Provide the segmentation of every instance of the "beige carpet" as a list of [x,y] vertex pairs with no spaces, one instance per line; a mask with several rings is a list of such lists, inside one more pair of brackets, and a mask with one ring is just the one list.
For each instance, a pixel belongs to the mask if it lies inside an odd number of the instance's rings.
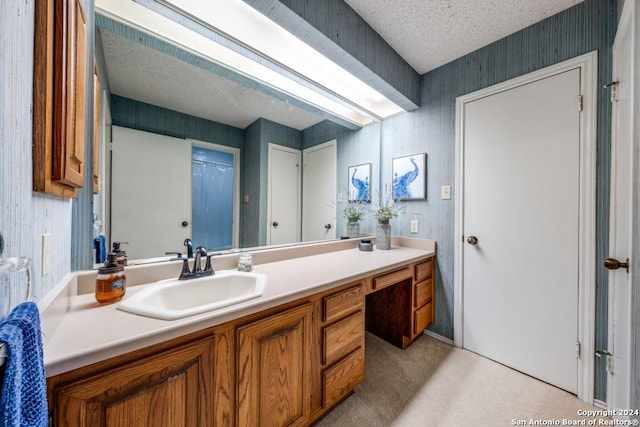
[[351,427],[398,426],[404,427],[443,426],[483,426],[548,425],[549,420],[558,421],[561,426],[564,419],[584,422],[593,419],[578,414],[578,410],[596,410],[592,406],[580,401],[573,395],[466,350],[453,347],[425,334],[406,350],[401,350],[372,335],[367,333],[366,342],[366,378],[353,394],[316,425],[321,426],[347,426]]

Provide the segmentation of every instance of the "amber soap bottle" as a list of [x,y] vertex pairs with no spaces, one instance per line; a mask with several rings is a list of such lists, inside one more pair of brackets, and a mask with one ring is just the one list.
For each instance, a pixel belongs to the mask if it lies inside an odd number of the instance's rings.
[[117,263],[117,253],[109,253],[104,266],[98,269],[98,275],[96,280],[95,293],[95,297],[98,303],[103,304],[107,304],[119,301],[125,295],[126,289],[126,279],[123,266]]

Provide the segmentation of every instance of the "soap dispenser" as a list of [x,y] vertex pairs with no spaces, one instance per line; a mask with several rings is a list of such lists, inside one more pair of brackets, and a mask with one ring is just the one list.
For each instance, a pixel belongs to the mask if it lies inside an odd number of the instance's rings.
[[128,242],[115,241],[113,242],[112,243],[112,252],[116,254],[116,261],[119,265],[126,266],[127,266],[127,255],[125,251],[121,249],[121,245],[124,244],[128,244]]
[[98,275],[96,280],[95,293],[95,297],[98,303],[103,304],[107,304],[119,301],[125,295],[126,289],[126,279],[123,266],[117,263],[117,254],[111,251],[108,256],[104,266],[98,269]]

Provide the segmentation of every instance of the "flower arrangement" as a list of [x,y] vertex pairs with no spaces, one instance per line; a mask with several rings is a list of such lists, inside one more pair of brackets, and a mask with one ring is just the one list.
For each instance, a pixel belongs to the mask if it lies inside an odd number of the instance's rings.
[[351,201],[343,208],[342,213],[345,218],[347,218],[348,222],[357,222],[363,219],[366,210],[365,206],[362,202],[358,201]]
[[371,206],[371,213],[380,224],[389,224],[390,219],[397,217],[400,213],[404,211],[404,206],[392,198],[392,194],[387,185],[385,185],[385,189],[382,194],[378,193],[378,206]]

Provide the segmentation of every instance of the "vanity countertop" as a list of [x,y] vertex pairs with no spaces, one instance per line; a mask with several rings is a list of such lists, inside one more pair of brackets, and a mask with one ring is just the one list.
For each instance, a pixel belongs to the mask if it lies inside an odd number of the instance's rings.
[[[223,323],[313,294],[350,281],[359,279],[396,266],[435,254],[435,243],[429,240],[407,239],[396,239],[397,246],[393,246],[391,250],[364,252],[352,247],[340,250],[254,265],[254,272],[266,274],[267,280],[264,292],[261,297],[219,310],[172,321],[161,320],[132,314],[116,309],[117,303],[101,306],[96,303],[93,293],[81,293],[67,298],[68,302],[64,313],[60,316],[52,333],[45,341],[44,356],[46,375],[52,376],[190,333]],[[128,287],[126,298],[136,293],[148,285]],[[48,322],[46,313],[42,317],[42,322]]]

